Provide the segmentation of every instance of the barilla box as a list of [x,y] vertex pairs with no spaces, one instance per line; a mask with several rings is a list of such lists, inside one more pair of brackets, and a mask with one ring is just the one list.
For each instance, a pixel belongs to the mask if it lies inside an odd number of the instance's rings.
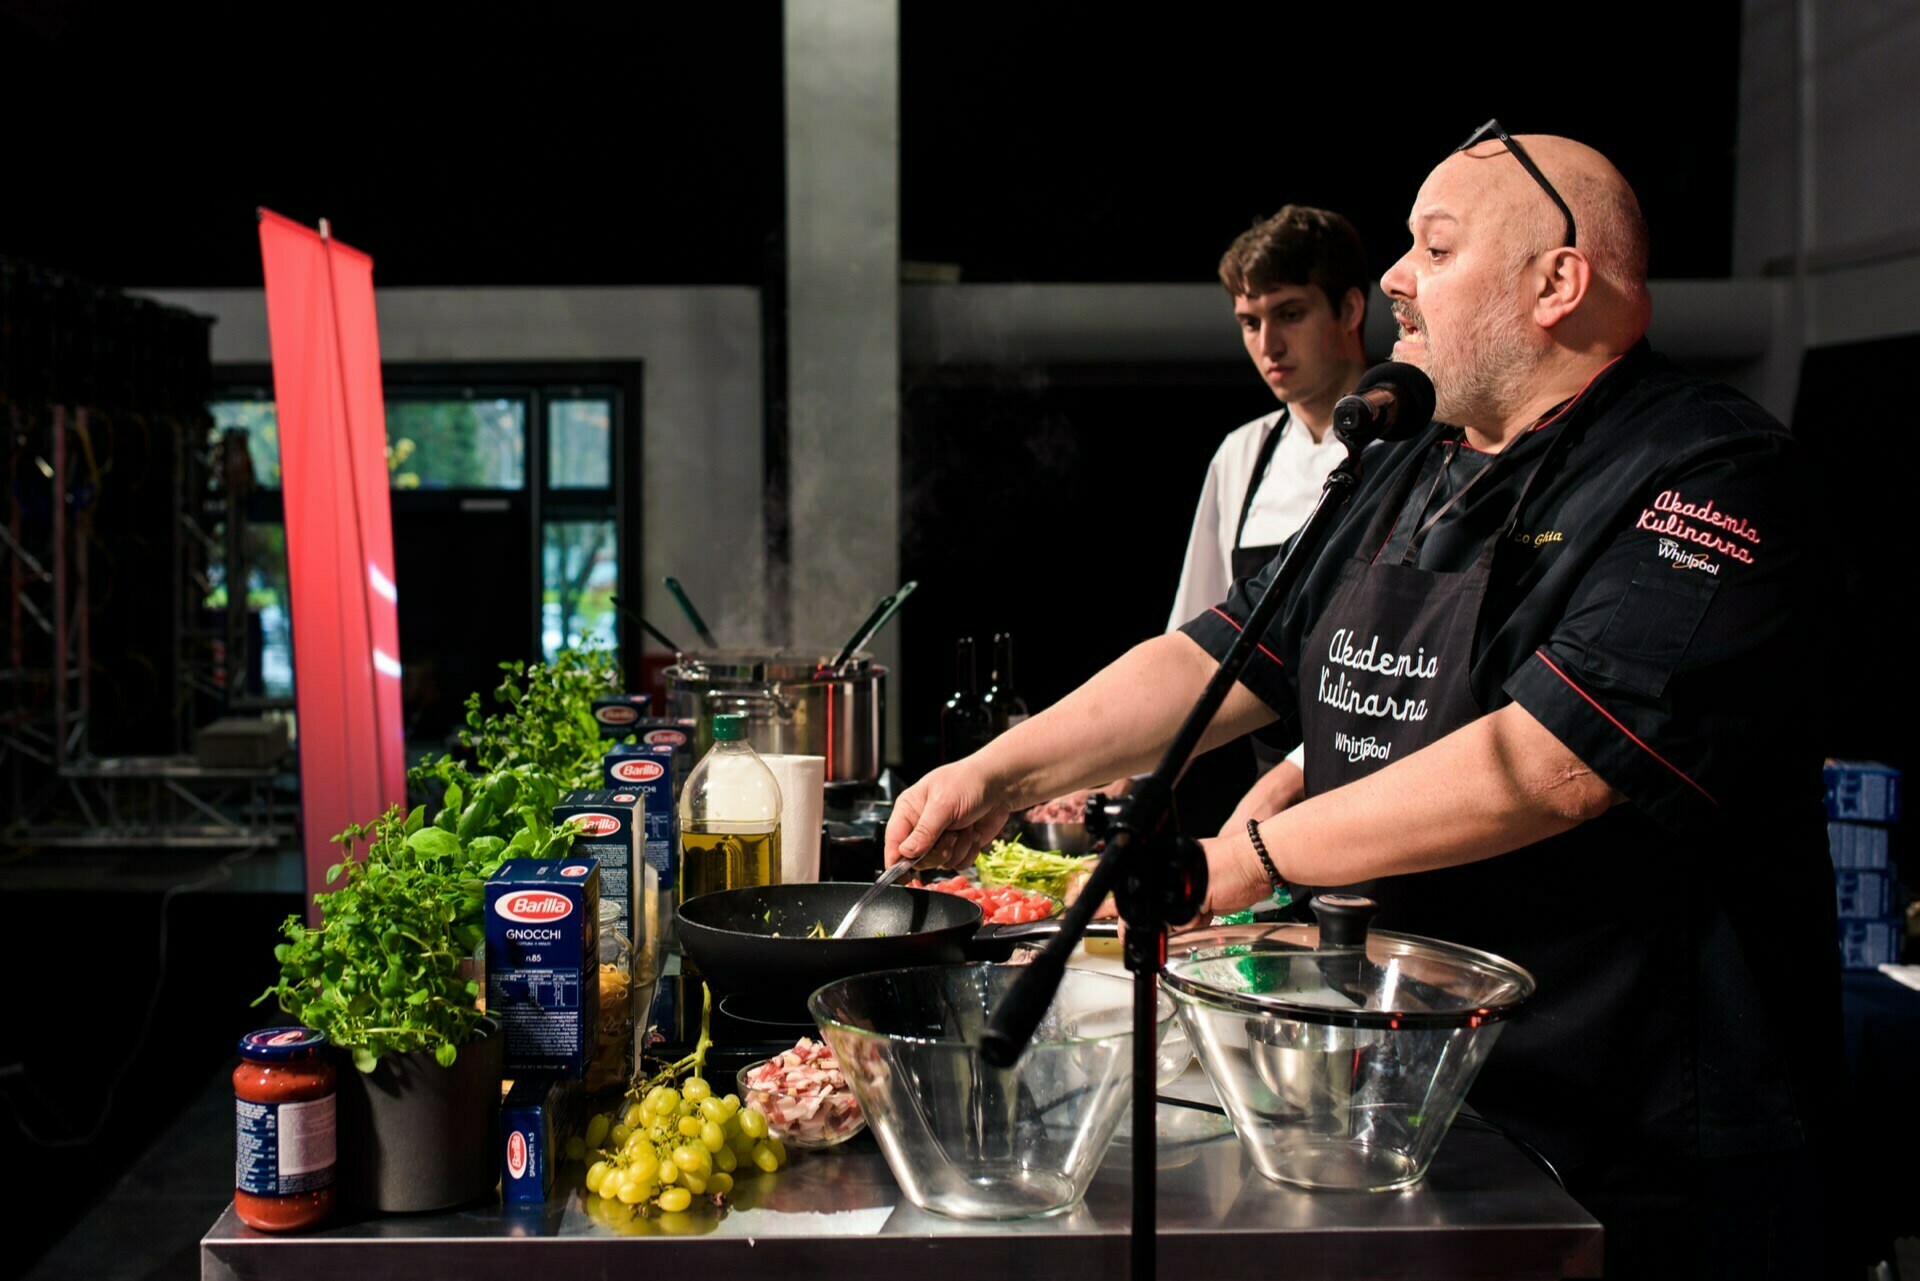
[[602,738],[623,738],[633,733],[635,724],[646,716],[650,703],[650,696],[640,693],[625,693],[593,699],[590,712],[599,724]]
[[502,1104],[499,1131],[502,1137],[501,1187],[504,1203],[543,1203],[550,1192],[555,1168],[560,1162],[573,1083],[564,1078],[534,1074],[515,1081]]
[[1895,918],[1869,921],[1841,921],[1839,929],[1843,968],[1851,970],[1871,970],[1882,964],[1899,963],[1902,959],[1905,931],[1904,921]]
[[673,748],[673,777],[676,797],[679,788],[683,787],[696,762],[696,722],[690,718],[656,717],[643,717],[636,722],[633,732],[638,745]]
[[665,924],[660,915],[662,890],[670,894],[676,881],[660,872],[658,862],[651,862],[647,838],[656,802],[643,786],[617,789],[579,789],[564,793],[552,812],[555,825],[575,819],[586,829],[572,841],[572,852],[599,859],[602,895],[618,903],[628,939],[634,948],[636,970],[653,973]]
[[1900,819],[1900,771],[1879,762],[1828,760],[1823,769],[1827,812],[1830,819],[1856,822],[1893,823]]
[[1835,874],[1837,914],[1843,920],[1862,920],[1888,917],[1894,910],[1893,880],[1890,874],[1883,871],[1851,870],[1837,870]]
[[607,788],[639,793],[643,801],[643,825],[640,856],[649,872],[657,879],[655,909],[659,914],[658,922],[649,922],[650,936],[664,944],[672,938],[678,863],[677,815],[673,795],[675,776],[672,745],[616,744],[603,759],[603,775]]
[[515,859],[506,861],[485,885],[488,1013],[500,1021],[505,1033],[505,1075],[516,1079],[523,1074],[549,1073],[570,1078],[580,1077],[597,1044],[599,977],[596,931],[600,890],[599,867],[594,858],[571,856],[565,859]]
[[1831,861],[1835,869],[1885,870],[1893,867],[1892,848],[1893,829],[1884,826],[1830,821],[1827,825]]

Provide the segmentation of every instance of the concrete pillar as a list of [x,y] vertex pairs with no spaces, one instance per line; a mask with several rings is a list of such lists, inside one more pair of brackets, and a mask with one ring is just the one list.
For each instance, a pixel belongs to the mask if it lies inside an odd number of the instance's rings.
[[[787,199],[788,455],[791,570],[788,589],[793,643],[833,648],[846,638],[880,598],[898,586],[900,359],[899,285],[899,24],[897,0],[787,0],[784,6]],[[893,680],[887,730],[890,755],[899,751],[898,680]],[[892,628],[874,647],[881,661],[896,667]]]

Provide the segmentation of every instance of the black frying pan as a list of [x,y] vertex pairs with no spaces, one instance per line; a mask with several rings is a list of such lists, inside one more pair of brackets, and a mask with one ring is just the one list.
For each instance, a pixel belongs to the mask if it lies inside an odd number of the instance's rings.
[[847,938],[806,938],[817,922],[830,933],[869,885],[852,881],[742,888],[701,895],[683,902],[675,911],[682,948],[718,996],[734,996],[756,1010],[793,1012],[805,1023],[805,999],[818,987],[853,975],[904,967],[1007,960],[1017,940],[1054,933],[1055,921],[985,927],[980,906],[952,894],[896,887],[886,890],[861,912]]

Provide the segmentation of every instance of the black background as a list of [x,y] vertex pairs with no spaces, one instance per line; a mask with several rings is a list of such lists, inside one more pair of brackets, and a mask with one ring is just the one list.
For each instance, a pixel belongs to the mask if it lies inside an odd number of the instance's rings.
[[[93,0],[0,0],[0,107],[8,124],[0,252],[120,287],[258,286],[261,273],[251,214],[261,204],[308,223],[327,215],[341,238],[374,254],[381,285],[756,283],[781,217],[783,118],[779,5],[763,0],[726,5],[137,6]],[[1740,4],[1612,5],[1604,16],[1551,6],[1191,5],[1126,19],[1108,6],[904,4],[901,42],[903,256],[959,264],[967,281],[1207,281],[1221,248],[1245,225],[1289,200],[1338,207],[1356,220],[1380,264],[1399,251],[1405,212],[1425,170],[1492,114],[1517,131],[1565,132],[1611,154],[1637,188],[1653,227],[1654,274],[1668,277],[1728,273]]]

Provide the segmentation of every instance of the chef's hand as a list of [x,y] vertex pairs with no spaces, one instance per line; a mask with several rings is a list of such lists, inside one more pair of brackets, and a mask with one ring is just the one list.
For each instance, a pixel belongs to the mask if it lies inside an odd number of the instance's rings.
[[963,869],[998,836],[1012,813],[989,774],[971,758],[935,769],[906,791],[894,803],[886,832],[885,861],[888,866],[904,858],[926,868]]
[[1219,833],[1223,839],[1238,833],[1244,840],[1246,824],[1249,820],[1264,820],[1299,802],[1305,795],[1304,775],[1299,767],[1290,759],[1280,763],[1260,778],[1239,802]]
[[1272,893],[1272,885],[1253,848],[1243,820],[1237,832],[1199,841],[1208,865],[1208,894],[1198,921],[1204,925],[1211,917],[1247,909],[1267,898]]

